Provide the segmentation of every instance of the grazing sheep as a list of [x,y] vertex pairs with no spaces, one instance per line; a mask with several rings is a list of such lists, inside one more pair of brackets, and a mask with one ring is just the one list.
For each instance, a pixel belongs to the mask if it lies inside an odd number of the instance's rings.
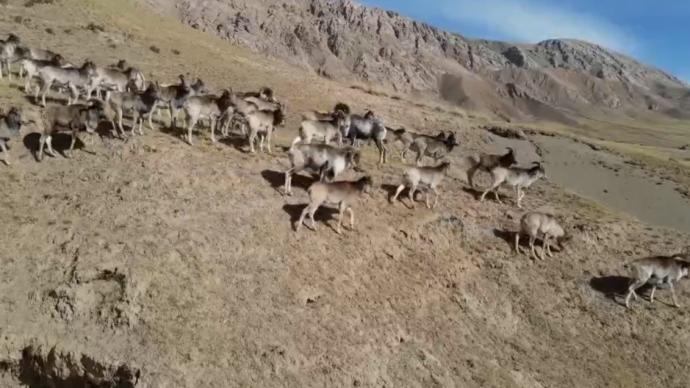
[[13,139],[19,136],[22,124],[22,118],[20,112],[16,107],[12,107],[7,114],[0,119],[0,150],[3,154],[3,161],[6,165],[10,165],[8,149],[9,151],[9,142]]
[[[414,194],[420,186],[426,189],[426,206],[431,209],[436,206],[440,195],[438,191],[438,187],[442,181],[450,167],[450,162],[445,162],[435,167],[413,167],[406,170],[403,178],[403,182],[397,189],[395,195],[391,198],[391,202],[394,203],[402,191],[407,187],[409,188],[409,199],[411,203],[411,207],[415,207],[414,200]],[[430,204],[429,191],[433,192],[435,196],[433,205]]]
[[357,166],[360,159],[360,153],[351,147],[339,148],[324,144],[297,144],[292,146],[288,152],[291,166],[285,173],[285,180],[284,195],[292,195],[292,175],[301,171],[308,169],[318,172],[320,176],[320,181],[325,181],[328,179],[333,179],[346,170]]
[[673,302],[675,307],[680,307],[676,297],[674,284],[684,277],[687,277],[690,266],[689,262],[682,260],[680,255],[669,257],[661,256],[639,259],[625,266],[632,270],[633,277],[625,299],[625,306],[630,309],[630,297],[633,296],[637,299],[637,295],[635,291],[646,284],[651,284],[653,288],[650,297],[650,302],[653,303],[655,290],[661,286],[667,286],[671,290]]
[[309,214],[311,222],[311,226],[312,230],[316,230],[316,226],[314,216],[319,207],[325,204],[337,205],[339,210],[339,217],[336,232],[341,235],[343,214],[347,211],[350,216],[350,229],[354,231],[354,213],[349,204],[355,200],[355,198],[363,193],[368,193],[373,185],[371,177],[367,176],[356,181],[328,182],[316,182],[309,187],[308,191],[310,199],[310,203],[304,209],[296,226],[296,231],[299,231],[304,222],[305,217]]
[[498,166],[492,169],[491,172],[493,179],[493,185],[482,194],[480,201],[483,202],[486,195],[493,190],[496,200],[501,203],[498,193],[498,189],[503,183],[507,183],[515,188],[518,208],[522,208],[521,202],[525,194],[523,190],[529,187],[540,178],[546,178],[546,173],[540,162],[534,162],[531,168],[508,167]]
[[64,155],[70,158],[80,130],[85,130],[89,133],[93,133],[104,116],[104,111],[102,102],[95,100],[90,100],[89,105],[75,104],[67,106],[57,105],[50,105],[43,110],[42,115],[43,127],[39,142],[39,149],[37,155],[39,161],[43,160],[44,148],[47,146],[46,152],[51,156],[56,156],[52,146],[52,138],[56,133],[67,132],[71,135],[71,141],[69,149]]
[[514,150],[508,146],[508,152],[502,155],[482,153],[477,157],[471,156],[466,159],[470,167],[467,171],[467,179],[471,187],[475,187],[473,179],[477,171],[484,171],[490,173],[493,168],[500,167],[507,168],[511,167],[517,163]]
[[[559,247],[559,250],[563,250],[563,244],[570,239],[558,222],[553,216],[547,214],[535,212],[525,214],[521,219],[520,224],[520,229],[515,235],[515,249],[517,253],[521,253],[519,242],[521,234],[529,235],[529,244],[532,256],[535,260],[539,259],[544,260],[546,252],[549,257],[553,257],[551,250],[551,240],[555,239]],[[540,257],[538,257],[535,248],[535,240],[542,235],[542,249]]]
[[275,128],[283,124],[285,117],[285,113],[281,106],[279,108],[273,111],[263,110],[259,110],[249,113],[246,117],[249,129],[248,141],[250,146],[250,152],[255,153],[254,144],[258,137],[260,144],[260,151],[263,152],[264,145],[264,141],[266,141],[269,155],[272,151],[271,145],[273,132],[275,131]]

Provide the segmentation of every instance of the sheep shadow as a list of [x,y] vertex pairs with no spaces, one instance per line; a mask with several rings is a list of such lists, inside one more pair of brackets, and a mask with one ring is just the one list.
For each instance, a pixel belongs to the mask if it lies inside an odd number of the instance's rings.
[[[38,98],[34,98],[33,94],[31,95],[26,94],[24,97],[26,101],[35,106],[42,107],[42,103],[41,96],[39,96]],[[46,96],[46,104],[55,104],[64,105],[67,103],[67,99],[63,99],[49,96]]]
[[[388,201],[391,202],[392,199],[396,192],[398,187],[397,185],[387,184],[383,184],[382,183],[381,188],[385,193],[386,191]],[[406,192],[410,189],[406,189],[405,192]]]
[[[69,148],[71,143],[71,135],[63,133],[52,134],[52,143],[53,149],[65,158],[68,158],[66,152]],[[34,132],[26,135],[23,139],[24,146],[33,154],[37,162],[39,157],[38,153],[40,145],[40,140],[41,134]],[[85,145],[78,136],[74,146],[74,150],[84,150]],[[44,146],[44,153],[46,149]],[[51,155],[45,154],[49,156]]]
[[[265,170],[261,172],[261,176],[269,183],[270,183],[272,188],[281,193],[282,193],[281,188],[283,188],[285,184],[285,173],[276,171],[269,170]],[[317,180],[299,174],[292,174],[292,186],[306,190]]]
[[[333,220],[337,220],[337,216],[339,213],[338,209],[321,205],[313,217],[317,224],[322,223],[329,227],[335,231],[335,229],[329,221]],[[299,204],[295,205],[287,204],[283,206],[283,210],[291,217],[290,220],[293,230],[296,230],[297,224],[303,211],[309,205],[305,204]],[[305,227],[310,228],[309,224],[308,215],[307,217]]]
[[246,137],[239,134],[230,133],[225,137],[219,140],[219,142],[235,149],[241,152],[246,154],[250,153],[248,146],[248,142]]

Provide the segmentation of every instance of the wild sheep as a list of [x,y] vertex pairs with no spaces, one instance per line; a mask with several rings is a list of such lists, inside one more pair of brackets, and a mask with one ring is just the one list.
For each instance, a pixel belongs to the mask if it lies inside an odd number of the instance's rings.
[[71,135],[71,141],[69,149],[65,154],[66,157],[70,157],[74,147],[79,131],[85,130],[89,133],[94,133],[104,114],[104,109],[101,101],[95,100],[90,100],[89,105],[75,104],[69,106],[51,105],[45,108],[42,112],[43,127],[40,138],[37,158],[40,162],[43,158],[44,149],[47,145],[46,153],[54,157],[55,153],[52,147],[52,138],[56,133],[67,132]]
[[3,161],[6,165],[10,165],[8,149],[9,151],[9,142],[19,136],[22,124],[22,118],[20,112],[16,107],[12,107],[7,114],[0,119],[0,150],[3,154]]
[[345,114],[340,111],[334,112],[329,120],[306,120],[302,121],[299,131],[299,136],[295,138],[292,144],[296,144],[302,142],[309,144],[315,136],[323,139],[324,143],[329,144],[335,139],[337,139],[339,145],[342,145],[343,139],[341,129],[346,119]]
[[38,76],[40,71],[43,67],[50,66],[55,66],[65,68],[65,62],[62,56],[58,54],[49,61],[32,59],[25,58],[20,60],[21,69],[21,73],[25,75],[25,84],[24,89],[25,93],[30,94],[32,93],[31,89],[31,82],[33,78]]
[[285,113],[281,107],[280,107],[274,111],[259,110],[249,113],[246,117],[249,129],[248,139],[250,147],[250,152],[255,153],[254,145],[258,136],[260,143],[260,151],[263,152],[264,145],[264,141],[266,141],[269,155],[273,152],[271,146],[273,133],[276,127],[282,125],[285,119]]
[[421,165],[424,156],[431,157],[437,163],[442,159],[448,156],[459,144],[456,139],[455,134],[449,133],[447,137],[442,134],[436,136],[422,135],[417,135],[412,141],[409,149],[417,153],[416,160],[417,167]]
[[240,125],[240,131],[243,135],[247,136],[247,119],[249,114],[259,110],[258,106],[244,99],[244,96],[248,95],[265,96],[270,95],[272,99],[272,94],[267,92],[263,93],[261,91],[258,93],[253,92],[243,93],[231,93],[231,104],[233,105],[234,109],[227,111],[223,118],[224,122],[221,132],[223,136],[227,136],[230,125],[234,122]]
[[486,195],[493,190],[496,200],[502,204],[498,192],[499,188],[504,182],[515,188],[517,203],[517,208],[522,208],[521,202],[525,194],[523,190],[529,187],[535,182],[541,178],[546,178],[546,173],[540,162],[534,162],[532,168],[508,167],[499,166],[492,169],[491,172],[493,179],[493,183],[490,188],[485,191],[479,200],[483,202]]
[[352,141],[352,145],[357,148],[359,144],[359,140],[373,140],[375,143],[379,151],[379,164],[383,164],[386,163],[387,157],[387,149],[384,144],[387,132],[387,129],[380,119],[376,118],[373,112],[369,111],[363,116],[357,115],[352,115],[350,118],[350,126],[344,134],[346,137]]
[[274,100],[269,101],[259,97],[250,96],[242,99],[245,101],[255,105],[259,111],[276,111],[280,109],[284,109],[284,106],[280,103]]
[[215,134],[216,124],[226,113],[232,107],[231,100],[231,96],[229,90],[224,90],[221,96],[210,95],[194,96],[189,96],[182,105],[187,117],[187,142],[193,146],[192,134],[195,126],[202,119],[210,119],[211,137],[212,142],[216,142]]
[[[553,257],[551,250],[551,242],[554,238],[559,246],[559,250],[563,250],[563,244],[571,238],[565,232],[556,219],[552,216],[547,214],[535,212],[525,214],[521,219],[520,224],[520,229],[515,235],[515,251],[522,254],[519,244],[521,234],[526,234],[529,238],[529,244],[532,256],[535,260],[539,259],[544,260],[546,253],[549,257]],[[542,238],[542,249],[540,257],[538,257],[535,248],[535,240],[541,236]]]
[[[138,125],[139,134],[143,135],[143,126],[144,116],[148,114],[148,124],[150,129],[153,130],[152,119],[152,112],[158,99],[159,93],[159,86],[151,82],[144,92],[113,92],[107,104],[112,111],[110,119],[113,129],[119,129],[119,133],[124,137],[126,135],[123,125],[123,117],[125,112],[131,112],[133,117],[133,123],[131,129],[132,134]],[[115,127],[115,116],[117,119],[117,127]]]
[[110,96],[110,92],[127,92],[125,91],[138,92],[143,91],[145,84],[143,74],[139,71],[133,68],[124,71],[116,68],[106,67],[96,67],[95,76],[89,81],[91,81],[87,91],[87,98],[90,98],[95,89],[96,95],[100,96],[101,89],[106,91],[106,101]]
[[45,97],[48,91],[55,82],[61,85],[66,85],[71,92],[71,98],[68,98],[67,104],[69,105],[77,102],[79,97],[79,88],[87,89],[91,83],[91,79],[96,76],[96,66],[92,61],[86,60],[80,69],[67,69],[57,66],[46,66],[39,69],[39,77],[42,83],[41,95],[42,107],[46,105]]
[[299,232],[308,213],[311,221],[311,229],[316,231],[316,226],[314,216],[319,207],[325,204],[337,205],[339,210],[339,217],[336,232],[341,235],[342,229],[342,221],[344,213],[347,211],[350,216],[350,229],[354,231],[354,213],[349,204],[354,201],[357,197],[363,193],[368,194],[373,184],[371,177],[367,176],[355,181],[327,182],[316,182],[311,185],[308,190],[310,202],[303,210],[295,229]]
[[193,96],[207,95],[208,91],[204,83],[201,79],[197,78],[193,84],[189,85],[183,75],[179,76],[180,82],[177,84],[162,86],[160,92],[160,104],[157,106],[164,106],[169,109],[170,119],[170,128],[175,128],[176,126],[178,111],[182,109],[187,99]]
[[441,159],[445,157],[458,145],[453,134],[447,137],[445,133],[441,132],[435,136],[430,136],[405,130],[405,128],[395,129],[388,129],[393,138],[393,143],[398,142],[402,144],[400,155],[400,160],[405,161],[408,151],[413,150],[417,152],[417,165],[421,164],[422,158],[426,155],[432,156],[437,162]]
[[3,77],[3,72],[5,67],[8,73],[8,77],[11,82],[12,77],[11,70],[11,63],[18,59],[17,54],[17,50],[20,46],[21,42],[18,36],[14,34],[9,34],[8,38],[4,41],[0,41],[0,79],[4,78]]
[[475,187],[473,179],[477,171],[484,171],[490,173],[493,168],[500,167],[509,168],[517,163],[514,150],[508,146],[508,152],[502,155],[482,153],[478,156],[471,156],[466,159],[470,167],[467,171],[467,180],[471,187]]
[[[443,180],[450,166],[450,162],[444,162],[435,167],[413,167],[406,170],[403,177],[403,183],[397,189],[394,196],[390,199],[391,203],[395,202],[402,191],[407,187],[409,188],[409,199],[411,203],[411,207],[415,207],[414,198],[414,194],[420,186],[426,190],[426,204],[427,208],[433,209],[438,203],[439,194],[438,187]],[[430,204],[429,191],[433,192],[435,196],[433,205]]]
[[291,168],[285,172],[285,178],[284,195],[292,195],[292,175],[301,171],[308,169],[319,173],[320,181],[325,181],[328,179],[333,179],[346,170],[358,166],[360,159],[360,153],[351,147],[339,148],[324,144],[297,144],[292,146],[288,152]]
[[655,290],[661,286],[667,286],[671,290],[673,302],[675,307],[680,307],[676,297],[674,284],[684,277],[687,277],[690,266],[690,263],[685,260],[681,260],[680,255],[670,257],[658,256],[636,260],[625,266],[632,270],[632,280],[625,299],[625,306],[630,309],[630,297],[634,296],[637,301],[636,290],[646,284],[652,284],[652,291],[650,297],[650,302],[653,303]]

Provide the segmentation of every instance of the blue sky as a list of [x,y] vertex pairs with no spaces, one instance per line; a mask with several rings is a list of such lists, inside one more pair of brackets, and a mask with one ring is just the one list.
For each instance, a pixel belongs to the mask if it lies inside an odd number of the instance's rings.
[[396,11],[402,14],[469,37],[532,43],[551,38],[574,38],[593,42],[632,56],[644,62],[660,68],[690,82],[690,0],[499,0],[361,0],[365,4]]

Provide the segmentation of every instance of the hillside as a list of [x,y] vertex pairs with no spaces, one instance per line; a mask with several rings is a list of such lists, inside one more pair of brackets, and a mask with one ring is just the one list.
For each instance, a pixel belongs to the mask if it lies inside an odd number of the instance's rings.
[[[512,236],[522,212],[515,209],[512,191],[503,190],[504,203],[478,202],[460,170],[462,157],[481,150],[500,151],[515,141],[485,131],[496,124],[484,117],[435,100],[371,93],[259,53],[182,24],[163,7],[153,9],[136,0],[62,0],[45,3],[10,0],[0,5],[0,37],[14,31],[28,44],[57,51],[76,64],[88,58],[104,66],[122,59],[142,68],[148,79],[167,83],[186,73],[203,78],[211,89],[255,90],[268,84],[288,106],[288,121],[277,133],[276,155],[248,154],[242,138],[211,144],[206,130],[198,131],[194,148],[184,143],[179,134],[159,125],[124,142],[107,134],[84,135],[71,160],[60,156],[37,163],[32,155],[38,127],[29,123],[11,151],[12,167],[0,166],[0,387],[325,387],[615,387],[686,386],[690,376],[688,293],[684,283],[678,288],[682,309],[671,308],[669,292],[659,289],[655,305],[640,299],[630,311],[621,306],[619,294],[628,282],[622,265],[638,257],[678,251],[690,242],[690,229],[676,230],[642,222],[581,197],[550,179],[528,189],[524,207],[554,212],[573,235],[573,241],[553,258],[536,262],[512,252]],[[399,181],[404,167],[394,151],[391,164],[379,167],[371,147],[365,147],[362,169],[373,176],[376,188],[354,205],[357,227],[339,236],[332,231],[338,212],[324,208],[316,216],[320,229],[296,234],[292,225],[308,200],[304,189],[312,182],[306,174],[294,179],[295,196],[283,197],[279,191],[288,162],[282,148],[295,138],[301,111],[329,108],[339,101],[348,102],[357,113],[371,108],[392,127],[403,126],[427,133],[455,131],[462,146],[450,156],[452,166],[437,209],[408,209],[402,202],[392,205],[386,200]],[[535,126],[524,129],[531,138],[518,144],[535,150],[520,153],[521,164],[530,164],[536,152],[557,157],[557,148],[537,148],[537,135],[572,143],[599,157],[590,167],[616,159],[615,174],[639,176],[653,187],[687,187],[690,179],[683,164],[658,155],[658,149],[650,146],[644,155],[627,144],[576,136],[561,127],[549,132]],[[0,80],[0,107],[19,106],[27,117],[38,110],[15,83]],[[626,141],[635,136],[673,145],[684,138],[688,128],[677,126],[666,132],[633,131],[612,133]],[[687,200],[672,210],[683,213]],[[485,174],[477,182],[484,187],[488,180]],[[362,175],[351,171],[344,180]]]
[[596,45],[574,40],[551,40],[529,45],[468,39],[384,10],[363,6],[352,0],[289,0],[278,3],[270,0],[195,1],[187,0],[142,0],[164,13],[173,15],[194,28],[214,34],[229,41],[292,63],[331,79],[367,82],[402,92],[431,92],[466,108],[489,112],[503,119],[518,120],[547,120],[572,124],[585,116],[620,117],[655,117],[690,118],[690,88],[677,78],[625,56]]

